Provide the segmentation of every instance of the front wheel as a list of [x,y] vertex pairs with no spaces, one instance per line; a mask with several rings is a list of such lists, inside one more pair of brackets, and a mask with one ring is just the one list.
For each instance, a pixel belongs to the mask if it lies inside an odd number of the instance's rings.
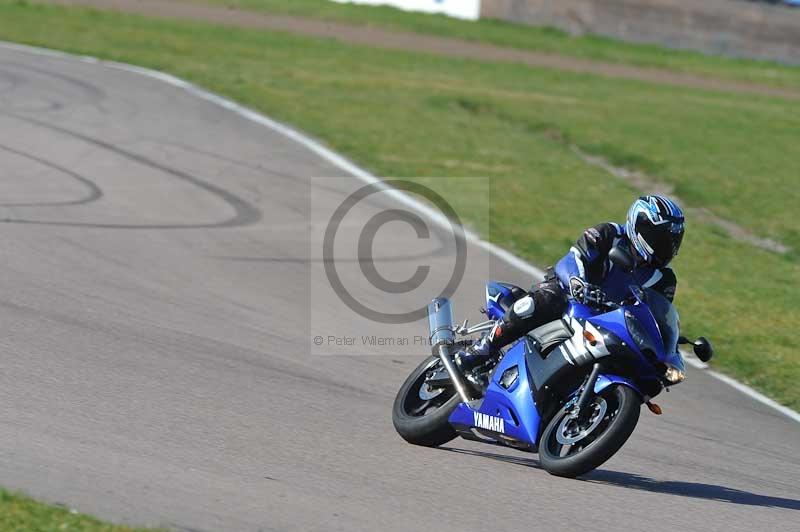
[[567,409],[561,409],[550,421],[541,436],[539,448],[540,461],[544,469],[554,475],[572,478],[586,473],[598,467],[613,456],[627,440],[634,430],[639,418],[641,401],[638,393],[627,386],[616,384],[605,389],[596,396],[593,403],[588,406],[590,413],[585,419],[580,419]]
[[439,357],[431,356],[421,363],[409,376],[398,391],[393,407],[392,418],[395,429],[402,438],[413,444],[432,447],[441,445],[455,438],[457,434],[448,421],[450,415],[461,400],[452,386],[448,387],[433,388],[425,380],[430,373],[443,369]]

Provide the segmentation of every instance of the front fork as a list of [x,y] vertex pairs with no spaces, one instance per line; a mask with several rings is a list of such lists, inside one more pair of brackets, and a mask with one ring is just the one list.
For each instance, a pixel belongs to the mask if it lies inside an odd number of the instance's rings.
[[601,368],[600,363],[596,362],[593,366],[591,371],[584,383],[579,393],[578,398],[574,407],[574,411],[578,417],[583,418],[586,414],[586,409],[594,400],[596,396],[595,387]]

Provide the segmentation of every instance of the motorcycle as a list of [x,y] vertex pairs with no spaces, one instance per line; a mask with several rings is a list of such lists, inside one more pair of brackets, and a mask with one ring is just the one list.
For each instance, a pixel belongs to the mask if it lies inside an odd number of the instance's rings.
[[[458,349],[470,344],[477,334],[486,333],[524,291],[512,284],[490,281],[486,287],[486,321],[470,327],[466,320],[459,326],[454,326],[451,302],[446,298],[435,298],[427,308],[432,353],[410,374],[398,392],[393,407],[393,425],[401,437],[413,444],[438,447],[459,436],[469,440],[507,446],[523,451],[538,452],[542,468],[554,475],[573,478],[599,467],[622,447],[635,429],[643,403],[656,415],[662,411],[651,399],[685,379],[685,365],[677,345],[692,343],[696,356],[705,363],[714,355],[710,342],[702,336],[693,342],[679,335],[678,314],[672,303],[656,290],[631,285],[629,298],[617,303],[605,300],[599,291],[588,292],[581,302],[571,299],[562,319],[538,327],[507,347],[503,353],[468,373],[461,373],[453,357]],[[609,255],[613,265],[631,271],[635,265],[629,253],[614,247]]]

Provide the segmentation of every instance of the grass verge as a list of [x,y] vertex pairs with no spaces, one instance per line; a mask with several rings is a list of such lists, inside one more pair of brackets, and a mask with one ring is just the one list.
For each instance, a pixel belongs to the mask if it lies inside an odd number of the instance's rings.
[[361,5],[341,4],[325,0],[179,0],[184,2],[217,5],[282,14],[307,17],[450,37],[502,46],[587,59],[669,70],[726,79],[755,82],[774,86],[800,88],[800,67],[781,65],[772,62],[715,56],[689,51],[678,51],[654,45],[625,43],[618,40],[595,35],[572,36],[556,28],[534,27],[490,19],[467,22],[440,15],[430,15],[407,12],[386,6],[366,7]]
[[[793,209],[800,199],[800,160],[789,155],[796,152],[800,120],[796,101],[686,89],[553,71],[351,46],[325,40],[89,10],[0,2],[0,38],[134,63],[174,73],[311,132],[379,175],[412,177],[441,190],[467,220],[490,230],[486,238],[542,265],[554,262],[588,224],[622,218],[637,189],[576,157],[570,144],[628,166],[648,171],[673,186],[689,206],[704,207],[760,235],[781,241],[796,250],[784,256],[734,240],[714,226],[691,219],[682,254],[674,263],[680,279],[677,300],[688,335],[706,334],[717,342],[716,366],[796,409],[800,408],[800,361],[792,334],[798,323],[796,304],[800,295],[799,234]],[[489,223],[470,210],[470,191],[459,177],[489,176],[494,186]],[[464,193],[451,194],[459,184]]]
[[43,504],[22,495],[16,494],[0,489],[0,530],[7,532],[41,532],[62,531],[85,532],[157,532],[153,529],[133,528],[105,523],[94,518],[62,507]]

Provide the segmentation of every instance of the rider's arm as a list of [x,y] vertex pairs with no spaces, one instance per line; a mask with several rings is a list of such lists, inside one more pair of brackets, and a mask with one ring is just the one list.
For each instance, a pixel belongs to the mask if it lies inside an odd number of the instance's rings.
[[672,269],[668,268],[662,268],[654,273],[654,279],[649,280],[645,285],[663,294],[668,300],[672,302],[675,295],[677,280],[676,276]]
[[555,266],[555,273],[564,289],[569,289],[571,277],[577,277],[583,281],[594,284],[599,284],[602,280],[606,273],[606,260],[615,240],[623,235],[623,229],[618,223],[604,223],[587,229],[570,250]]

